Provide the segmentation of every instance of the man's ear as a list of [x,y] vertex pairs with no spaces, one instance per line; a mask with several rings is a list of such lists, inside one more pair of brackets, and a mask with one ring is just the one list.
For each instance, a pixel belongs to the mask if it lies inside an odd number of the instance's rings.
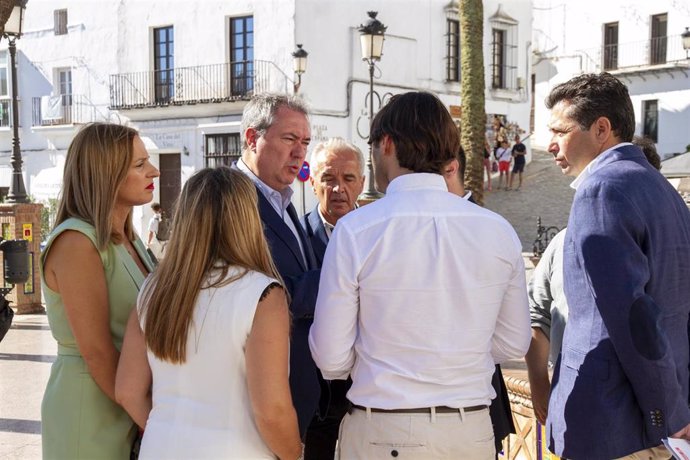
[[443,170],[443,176],[446,177],[451,178],[456,175],[458,174],[459,168],[459,161],[456,159],[454,159],[447,163]]
[[599,142],[603,143],[607,142],[612,134],[612,129],[610,120],[607,117],[601,116],[594,123],[591,129],[593,129],[597,139]]
[[392,140],[388,135],[384,134],[380,140],[379,142],[381,147],[381,150],[384,155],[388,155],[395,154],[395,146]]
[[251,127],[250,127],[245,130],[245,138],[247,145],[248,146],[250,150],[255,151],[256,149],[256,144],[258,140],[259,136],[256,129]]

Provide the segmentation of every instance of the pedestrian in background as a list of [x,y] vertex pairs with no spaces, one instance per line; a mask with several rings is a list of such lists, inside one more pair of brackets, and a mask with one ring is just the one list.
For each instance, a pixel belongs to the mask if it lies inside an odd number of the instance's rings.
[[[504,190],[509,190],[510,165],[512,160],[511,151],[507,140],[503,140],[495,151],[494,156],[498,162],[499,182],[498,189],[505,187]],[[503,183],[505,178],[505,184]]]
[[155,268],[132,225],[132,208],[149,202],[153,199],[154,181],[160,174],[151,163],[143,143],[134,129],[114,124],[94,123],[82,128],[69,146],[66,158],[61,196],[54,228],[41,255],[41,283],[51,332],[58,344],[56,360],[52,366],[42,405],[42,435],[43,457],[61,459],[128,458],[138,429],[131,418],[115,401],[115,377],[126,322],[144,279]]
[[511,153],[513,160],[513,166],[508,187],[510,189],[512,189],[515,175],[518,174],[518,185],[516,191],[520,190],[522,183],[524,170],[526,162],[526,146],[522,143],[518,134],[516,134],[514,139],[515,143],[512,148]]
[[551,111],[549,126],[553,136],[548,150],[565,173],[576,178],[571,185],[576,191],[565,236],[563,260],[564,289],[569,310],[560,359],[554,373],[547,420],[549,448],[558,455],[574,459],[649,458],[668,459],[668,452],[660,443],[668,436],[690,439],[690,410],[688,406],[690,286],[686,280],[690,269],[690,213],[682,199],[665,178],[649,164],[640,148],[631,144],[635,128],[635,115],[628,91],[624,84],[608,73],[580,75],[555,87],[547,97],[546,104]]
[[[271,257],[257,210],[256,188],[244,174],[226,167],[199,170],[186,182],[180,197],[167,254],[142,289],[137,308],[130,317],[117,378],[116,396],[140,427],[145,428],[140,453],[140,459],[185,458],[266,458],[297,459],[302,451],[295,410],[292,405],[288,381],[289,315],[285,292]],[[185,274],[184,282],[180,283],[180,272]]]

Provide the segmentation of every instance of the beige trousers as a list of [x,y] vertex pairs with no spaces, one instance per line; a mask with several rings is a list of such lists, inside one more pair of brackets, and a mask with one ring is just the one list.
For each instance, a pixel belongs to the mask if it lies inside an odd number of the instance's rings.
[[668,460],[672,458],[672,455],[665,446],[661,445],[656,447],[647,449],[640,451],[634,453],[620,458],[615,460]]
[[421,414],[382,413],[353,409],[350,414],[346,414],[341,424],[338,447],[336,455],[340,460],[373,459],[442,459],[495,460],[494,435],[488,409],[470,412]]

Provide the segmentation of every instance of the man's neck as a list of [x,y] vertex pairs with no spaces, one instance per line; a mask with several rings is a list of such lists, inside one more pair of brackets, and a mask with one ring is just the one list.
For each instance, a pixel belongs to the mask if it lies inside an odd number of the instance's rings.
[[318,209],[321,219],[326,222],[333,226],[335,226],[337,222],[338,219],[332,216],[319,205]]

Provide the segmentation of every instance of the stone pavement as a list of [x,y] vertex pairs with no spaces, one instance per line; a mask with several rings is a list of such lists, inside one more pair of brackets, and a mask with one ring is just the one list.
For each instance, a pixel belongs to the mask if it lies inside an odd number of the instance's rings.
[[51,335],[46,315],[15,315],[12,327],[0,344],[0,459],[41,459],[41,437],[40,406],[45,386],[49,376],[51,363],[56,359],[57,346]]
[[[560,169],[555,164],[552,156],[544,151],[532,150],[532,161],[527,165],[523,174],[523,184],[519,191],[506,191],[497,189],[498,179],[496,174],[492,179],[493,192],[485,191],[484,202],[486,208],[498,213],[508,220],[514,227],[522,243],[523,251],[531,253],[533,249],[533,243],[536,237],[537,217],[541,217],[542,225],[546,227],[555,226],[562,230],[567,224],[570,208],[574,194],[574,190],[568,186],[574,179],[563,175]],[[517,176],[514,181],[514,187],[517,186]]]

